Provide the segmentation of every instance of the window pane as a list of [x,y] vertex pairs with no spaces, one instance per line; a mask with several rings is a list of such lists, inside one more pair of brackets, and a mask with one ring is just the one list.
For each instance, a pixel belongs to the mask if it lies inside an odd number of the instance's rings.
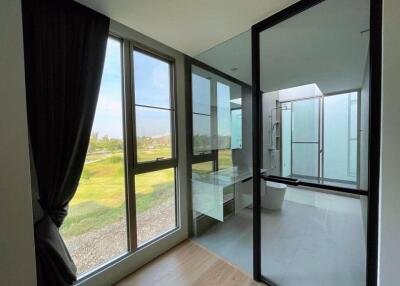
[[135,100],[136,104],[152,106],[156,107],[169,108],[171,107],[170,100],[170,65],[169,63],[146,54],[138,51],[134,51],[134,74]]
[[198,113],[204,114],[211,115],[211,89],[210,91],[211,83],[209,79],[208,79],[193,73],[192,76],[192,98],[193,112]]
[[218,137],[218,149],[226,149],[231,148],[231,116],[230,87],[217,81],[217,115]]
[[100,92],[85,163],[76,194],[70,203],[69,213],[61,228],[61,233],[72,257],[78,269],[78,276],[126,252],[127,248],[127,233],[124,176],[123,129],[122,125],[121,50],[120,42],[110,38],[108,41]]
[[193,149],[194,154],[208,153],[212,150],[211,135],[211,116],[206,115],[193,114]]
[[169,158],[172,158],[171,129],[171,111],[137,106],[136,109],[137,157],[138,162],[151,161]]
[[135,176],[136,205],[137,225],[137,237],[139,246],[151,240],[176,227],[175,194],[175,174],[174,169],[166,169],[158,171],[141,174]]

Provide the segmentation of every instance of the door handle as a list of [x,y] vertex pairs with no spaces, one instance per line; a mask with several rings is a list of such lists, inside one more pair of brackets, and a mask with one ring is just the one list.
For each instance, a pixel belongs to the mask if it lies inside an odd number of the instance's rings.
[[267,181],[269,181],[286,184],[289,185],[298,186],[301,181],[299,180],[301,179],[288,178],[271,175],[265,176],[267,175],[261,175],[261,178]]

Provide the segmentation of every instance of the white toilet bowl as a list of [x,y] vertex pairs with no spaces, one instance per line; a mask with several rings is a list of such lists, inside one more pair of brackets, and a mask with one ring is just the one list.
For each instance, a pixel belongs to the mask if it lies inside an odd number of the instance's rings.
[[265,192],[264,196],[261,196],[261,207],[264,208],[272,210],[280,210],[282,207],[286,190],[287,189],[287,185],[280,183],[273,182],[269,181],[266,181],[265,184],[265,189],[264,187]]

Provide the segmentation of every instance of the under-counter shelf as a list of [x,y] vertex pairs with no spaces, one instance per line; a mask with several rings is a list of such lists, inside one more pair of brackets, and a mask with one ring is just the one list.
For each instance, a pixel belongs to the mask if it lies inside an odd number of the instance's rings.
[[193,209],[198,212],[216,219],[220,221],[224,221],[224,203],[234,199],[235,203],[235,212],[251,204],[252,202],[252,179],[251,181],[252,174],[251,170],[238,171],[237,168],[230,168],[204,175],[193,175],[192,182]]

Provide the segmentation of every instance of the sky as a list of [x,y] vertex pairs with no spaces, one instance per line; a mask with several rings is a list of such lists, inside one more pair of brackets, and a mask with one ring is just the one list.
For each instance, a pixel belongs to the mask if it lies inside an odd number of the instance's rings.
[[[122,84],[121,61],[121,45],[119,41],[109,38],[106,53],[102,79],[92,133],[98,132],[100,137],[106,135],[110,138],[123,138],[122,119]],[[134,62],[135,92],[136,104],[146,105],[165,108],[170,108],[169,97],[170,79],[169,64],[139,52],[134,51]],[[144,107],[136,107],[137,119],[137,132],[138,136],[159,136],[170,134],[170,127],[169,120],[170,114],[168,110],[163,110]]]
[[[143,136],[156,137],[171,134],[170,113],[169,109],[171,108],[170,99],[170,64],[138,51],[134,51],[134,76],[135,104],[144,106],[136,106],[136,127],[137,136]],[[109,38],[107,45],[106,54],[96,113],[91,133],[98,132],[100,138],[107,134],[109,138],[123,139],[122,86],[121,55],[121,44],[117,39]],[[228,137],[231,133],[230,94],[230,87],[221,83],[217,83],[218,105],[218,133]],[[209,80],[193,74],[193,90],[194,112],[210,114],[210,85]],[[195,133],[210,134],[210,125],[203,121],[208,117],[200,115],[193,120],[198,122],[195,126]],[[157,107],[159,108],[150,108],[145,106]]]

